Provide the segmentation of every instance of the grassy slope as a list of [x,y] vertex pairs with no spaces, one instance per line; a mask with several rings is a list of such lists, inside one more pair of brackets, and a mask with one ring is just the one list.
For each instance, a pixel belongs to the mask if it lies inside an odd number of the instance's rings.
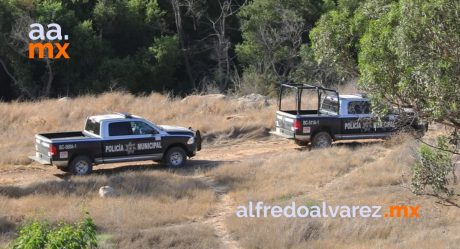
[[[294,151],[284,154],[270,154],[239,162],[226,164],[209,170],[206,174],[216,179],[219,184],[227,186],[233,205],[245,205],[250,200],[259,200],[271,203],[287,204],[294,200],[299,203],[315,204],[324,200],[331,204],[374,204],[378,205],[401,204],[421,204],[423,212],[421,220],[345,220],[277,219],[243,220],[233,217],[226,219],[228,229],[243,248],[369,248],[373,247],[388,248],[455,248],[460,242],[459,208],[436,204],[432,197],[412,195],[406,187],[412,160],[414,142],[406,138],[384,144],[375,144],[355,147],[337,146],[331,149],[319,151]],[[11,239],[18,223],[32,217],[54,221],[61,219],[73,221],[80,217],[83,209],[89,209],[101,233],[110,234],[111,240],[118,248],[216,248],[221,244],[214,234],[213,226],[199,221],[206,218],[217,206],[213,191],[195,176],[193,172],[185,176],[163,169],[101,174],[87,177],[40,183],[22,187],[0,186],[0,243]],[[202,130],[206,136],[208,145],[246,140],[265,136],[273,124],[275,107],[256,105],[249,108],[236,101],[209,97],[189,97],[186,101],[174,100],[157,94],[141,97],[120,93],[110,93],[96,97],[88,96],[66,101],[48,100],[31,103],[0,103],[0,114],[2,118],[0,125],[0,165],[7,168],[14,164],[28,164],[26,156],[33,152],[33,134],[39,132],[80,129],[86,116],[116,111],[126,111],[143,116],[155,122],[193,127]],[[98,187],[111,184],[119,192],[119,196],[111,199],[102,199],[97,196]]]
[[[267,205],[288,205],[295,201],[297,205],[319,205],[324,201],[331,205],[379,205],[383,206],[396,205],[421,205],[421,219],[325,219],[303,218],[290,219],[282,218],[242,219],[235,216],[227,218],[227,226],[238,240],[242,248],[421,248],[456,248],[460,243],[460,208],[436,204],[436,198],[425,196],[414,196],[409,189],[410,166],[414,161],[414,141],[408,137],[398,137],[383,144],[364,145],[359,147],[337,146],[327,150],[298,152],[270,157],[266,159],[256,159],[238,164],[224,165],[207,173],[224,184],[230,186],[229,194],[233,197],[235,210],[238,205],[248,205],[249,201],[262,201]],[[459,185],[454,185],[457,194],[460,190]],[[453,198],[459,204],[460,199],[458,195]]]
[[[101,232],[110,234],[114,243],[120,248],[151,248],[155,245],[162,247],[189,248],[214,248],[218,246],[212,227],[194,221],[204,219],[211,211],[215,203],[214,192],[201,181],[162,170],[144,171],[138,170],[133,172],[111,173],[81,178],[72,178],[67,181],[42,182],[23,187],[7,186],[0,186],[0,244],[11,239],[18,224],[29,218],[45,219],[55,222],[62,219],[70,221],[78,220],[84,209],[89,210]],[[31,163],[26,156],[34,153],[34,133],[76,130],[81,130],[86,116],[116,112],[128,112],[142,116],[157,123],[183,126],[201,130],[207,144],[219,144],[266,136],[273,122],[274,106],[262,103],[246,104],[216,96],[190,96],[183,100],[170,98],[157,94],[139,97],[123,93],[108,93],[100,96],[87,96],[61,101],[53,99],[33,102],[11,103],[0,103],[0,115],[2,119],[0,126],[0,166],[7,170],[14,165],[22,165]],[[115,199],[101,199],[97,194],[98,188],[107,184],[122,192]]]

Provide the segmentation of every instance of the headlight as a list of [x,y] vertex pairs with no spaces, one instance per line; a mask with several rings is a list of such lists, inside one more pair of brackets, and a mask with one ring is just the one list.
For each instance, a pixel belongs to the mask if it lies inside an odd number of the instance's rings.
[[190,138],[187,142],[187,144],[194,144],[195,140],[194,137],[190,137]]

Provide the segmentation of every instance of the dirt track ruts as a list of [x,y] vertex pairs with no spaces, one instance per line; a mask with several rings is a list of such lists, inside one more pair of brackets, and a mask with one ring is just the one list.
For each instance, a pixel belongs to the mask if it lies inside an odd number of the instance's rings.
[[[269,154],[298,149],[298,147],[291,141],[270,137],[272,138],[257,140],[249,140],[227,144],[221,144],[209,146],[200,151],[197,156],[190,161],[190,166],[176,172],[187,177],[192,177],[201,181],[207,185],[214,192],[217,202],[215,210],[203,219],[194,221],[191,223],[200,223],[208,225],[215,230],[215,234],[222,244],[223,248],[230,249],[239,249],[240,247],[237,241],[233,239],[225,224],[225,219],[233,214],[234,204],[231,198],[228,194],[228,188],[217,184],[212,178],[201,174],[196,174],[195,170],[205,168],[214,167],[222,163],[229,162],[236,162]],[[53,167],[41,165],[34,163],[29,165],[5,166],[0,166],[0,185],[4,185],[25,186],[31,184],[49,181],[63,180],[69,177],[69,175]],[[126,170],[142,170],[157,166],[149,162],[138,162],[134,163],[98,165],[94,168],[95,174],[103,174],[106,172],[116,172]],[[179,226],[184,224],[174,224],[171,226]]]

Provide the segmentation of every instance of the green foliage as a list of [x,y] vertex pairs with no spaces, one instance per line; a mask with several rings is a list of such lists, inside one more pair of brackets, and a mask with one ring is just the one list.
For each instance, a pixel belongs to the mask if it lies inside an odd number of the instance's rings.
[[355,45],[351,28],[352,22],[350,15],[347,11],[341,11],[333,10],[322,16],[316,27],[311,31],[310,36],[316,59],[319,63],[324,63],[333,66],[342,77],[351,77],[356,74],[354,55],[353,50]]
[[289,7],[289,1],[256,0],[243,7],[239,15],[242,19],[242,27],[244,42],[238,45],[236,50],[241,61],[248,65],[256,65],[260,67],[261,71],[265,69],[270,68],[276,72],[277,69],[272,67],[276,64],[280,63],[284,60],[289,60],[291,56],[289,52],[293,49],[297,49],[300,44],[300,36],[304,22],[299,12],[295,9]]
[[393,40],[393,30],[397,24],[400,17],[399,12],[398,4],[394,4],[389,7],[389,11],[380,18],[370,22],[368,30],[361,39],[360,44],[361,50],[359,56],[359,66],[362,73],[360,81],[362,87],[370,92],[374,102],[378,102],[379,99],[387,101],[391,103],[398,103],[390,96],[398,95],[399,75],[402,73],[398,65],[397,57],[395,52]]
[[363,1],[339,1],[337,8],[323,15],[310,34],[315,57],[319,63],[323,63],[334,68],[340,76],[345,78],[359,75],[361,89],[368,92],[375,106],[384,106],[388,104],[403,106],[412,106],[419,115],[431,121],[437,121],[459,128],[460,124],[460,66],[460,57],[458,53],[460,49],[460,2],[455,0],[367,0]]
[[[308,33],[309,29],[316,21],[320,16],[321,13],[332,6],[331,1],[291,0],[285,0],[281,1],[273,0],[254,0],[242,8],[239,14],[241,21],[241,29],[243,38],[243,42],[236,46],[236,50],[239,60],[243,65],[247,71],[244,73],[271,74],[283,80],[288,78],[290,73],[301,67],[301,60],[300,51],[303,43],[308,42]],[[267,88],[274,87],[269,85]],[[303,69],[309,69],[307,66]]]
[[369,30],[364,36],[361,41],[362,50],[360,56],[361,86],[377,97],[376,101],[387,100],[393,103],[413,106],[422,115],[432,120],[443,122],[456,127],[460,127],[460,92],[458,83],[460,78],[460,58],[458,54],[460,47],[460,2],[452,0],[426,1],[402,0],[392,5],[391,10],[380,19],[371,23]]
[[421,145],[418,152],[418,162],[413,166],[411,184],[415,193],[420,194],[424,193],[427,186],[431,187],[436,195],[445,194],[449,196],[453,194],[453,190],[448,190],[449,179],[448,181],[449,174],[453,172],[452,153],[444,151],[449,149],[448,142],[445,137],[438,137],[437,149],[425,145]]
[[269,72],[263,74],[259,73],[256,69],[252,68],[247,68],[245,71],[240,83],[237,86],[237,90],[240,94],[245,95],[253,93],[259,93],[265,95],[274,95],[277,93],[277,89],[275,87],[278,82],[279,84],[277,77],[273,73]]
[[18,238],[14,242],[13,249],[26,249],[45,248],[47,240],[47,233],[49,232],[50,226],[46,223],[41,223],[38,221],[34,221],[27,223],[19,230],[19,234]]
[[26,224],[20,228],[18,237],[14,242],[12,249],[59,249],[66,248],[70,249],[97,248],[96,229],[95,225],[90,217],[85,217],[81,222],[74,224],[70,224],[62,223],[53,228],[50,224],[37,221],[33,221]]
[[340,76],[336,69],[331,65],[327,63],[323,62],[318,63],[315,58],[314,51],[310,46],[305,44],[301,46],[299,53],[300,55],[300,62],[295,70],[290,74],[289,78],[296,82],[301,82],[313,84],[319,84],[325,86],[334,86],[343,81],[345,79]]
[[[228,80],[237,72],[243,79],[258,78],[257,84],[269,84],[264,87],[257,86],[253,88],[269,92],[281,80],[291,79],[296,81],[332,85],[347,81],[349,78],[360,77],[361,88],[370,93],[375,105],[380,105],[384,102],[414,106],[423,116],[455,126],[460,127],[460,55],[460,2],[456,0],[294,0],[215,0],[179,1],[177,8],[173,8],[171,0],[1,0],[0,5],[0,98],[6,98],[72,95],[91,92],[96,93],[120,88],[135,93],[155,91],[192,92],[202,82],[217,82],[223,91],[229,88]],[[54,21],[61,25],[63,33],[69,35],[69,60],[48,61],[27,59],[28,27],[33,21],[46,25]],[[51,80],[51,91],[46,87]]]
[[323,15],[311,32],[310,36],[316,59],[319,63],[323,63],[334,68],[339,76],[344,80],[358,76],[359,72],[358,65],[358,56],[360,49],[359,39],[368,31],[369,23],[374,20],[378,20],[383,15],[388,12],[389,7],[394,0],[370,0],[364,1],[356,0],[354,1],[339,1],[337,8]]
[[[18,90],[18,95],[10,92],[6,97],[24,96],[32,98],[44,95],[80,94],[90,92],[101,92],[118,88],[129,90],[136,93],[178,89],[186,91],[176,84],[181,52],[177,45],[177,39],[170,39],[168,44],[164,37],[176,37],[162,35],[165,28],[164,21],[167,13],[161,9],[157,0],[62,1],[52,0],[39,0],[27,1],[11,0],[0,2],[0,27],[3,35],[0,35],[0,58],[7,68],[0,68],[0,83],[1,87],[11,86]],[[52,22],[60,24],[64,35],[68,35],[70,46],[68,52],[71,58],[67,60],[55,60],[50,63],[37,59],[32,61],[27,58],[28,32],[29,27],[34,21],[46,25]],[[163,55],[163,59],[157,60],[148,49],[159,41],[163,41],[164,45],[157,47],[166,51],[157,52]],[[44,91],[49,79],[53,80],[51,92]],[[20,30],[21,36],[14,34],[15,30]],[[10,74],[6,74],[6,69]]]

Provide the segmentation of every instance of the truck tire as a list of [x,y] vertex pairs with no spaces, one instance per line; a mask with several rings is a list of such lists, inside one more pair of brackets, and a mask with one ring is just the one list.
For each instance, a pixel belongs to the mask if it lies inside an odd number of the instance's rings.
[[327,148],[331,146],[332,144],[332,139],[329,133],[324,131],[323,131],[315,134],[312,140],[312,147],[315,148]]
[[70,170],[70,172],[74,175],[80,175],[78,176],[86,175],[90,174],[92,172],[93,164],[91,160],[88,156],[76,156],[71,162],[69,166]]
[[184,166],[186,162],[187,158],[186,154],[183,148],[177,146],[169,149],[168,150],[165,155],[163,159],[163,163],[169,167],[172,168],[180,168]]

